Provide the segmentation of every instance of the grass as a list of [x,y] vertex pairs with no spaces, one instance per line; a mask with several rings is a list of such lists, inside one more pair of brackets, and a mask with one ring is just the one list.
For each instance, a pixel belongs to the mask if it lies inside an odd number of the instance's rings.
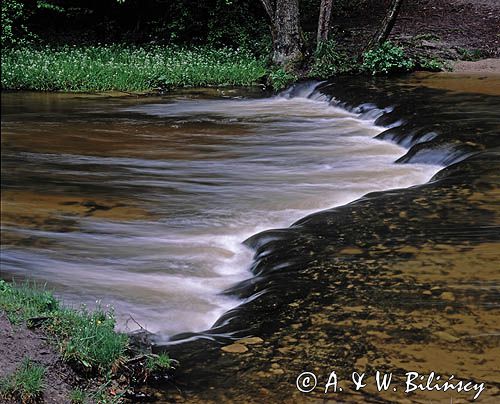
[[14,285],[0,280],[0,309],[4,310],[11,322],[18,323],[25,321],[29,324],[35,322],[42,322],[44,329],[53,337],[60,349],[64,360],[85,371],[101,374],[119,365],[124,359],[128,343],[128,336],[115,331],[115,320],[112,310],[103,310],[100,306],[91,312],[85,308],[75,309],[61,306],[51,293],[33,284]]
[[24,403],[29,403],[34,402],[40,398],[43,392],[44,386],[43,381],[45,373],[45,369],[44,367],[33,362],[29,358],[25,358],[18,369],[11,375],[0,381],[0,391],[4,397],[12,396],[19,399]]
[[150,371],[154,372],[155,371],[162,371],[170,369],[172,361],[171,360],[167,353],[162,353],[158,355],[152,355],[147,358],[146,364],[146,368]]
[[39,48],[29,47],[3,50],[1,82],[2,89],[51,91],[86,92],[114,90],[125,91],[144,91],[162,88],[192,86],[251,85],[261,80],[266,74],[265,62],[257,59],[248,51],[227,48],[215,49],[204,47],[182,48],[171,46],[130,47],[118,45],[98,46],[77,47],[73,46],[53,47],[48,46]]
[[78,388],[73,390],[70,393],[70,397],[69,397],[72,404],[84,404],[88,402],[88,398],[87,393],[83,390]]

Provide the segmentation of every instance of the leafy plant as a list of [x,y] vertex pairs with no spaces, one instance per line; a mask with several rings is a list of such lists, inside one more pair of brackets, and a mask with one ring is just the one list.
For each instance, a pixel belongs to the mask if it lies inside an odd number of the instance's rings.
[[350,71],[352,64],[349,58],[345,53],[338,50],[335,41],[326,41],[320,43],[314,54],[314,61],[309,74],[310,77],[321,78],[328,78],[334,75]]
[[19,45],[23,43],[24,38],[28,36],[29,32],[25,24],[26,14],[25,6],[23,2],[16,0],[2,0],[1,9],[1,43],[2,47],[8,46]]
[[289,72],[282,68],[277,69],[273,70],[269,73],[268,78],[268,84],[276,91],[282,90],[297,80],[297,76],[294,74]]
[[373,75],[380,74],[388,74],[392,72],[396,72],[409,71],[413,69],[415,65],[414,61],[406,55],[404,49],[401,47],[396,45],[389,41],[387,41],[377,48],[364,52],[363,57],[362,70]]
[[164,371],[168,369],[172,366],[172,362],[169,356],[165,353],[162,353],[158,355],[152,355],[148,356],[146,363],[146,368],[150,371]]
[[85,307],[78,310],[64,308],[58,314],[47,326],[48,330],[63,339],[60,344],[64,359],[69,362],[73,362],[89,371],[97,371],[102,373],[114,366],[119,366],[124,357],[128,339],[126,335],[115,332],[115,321],[113,312],[99,307],[92,311],[88,311]]
[[480,60],[483,56],[483,52],[479,49],[473,49],[457,48],[457,51],[461,60],[470,61],[475,61]]
[[33,362],[29,358],[25,358],[21,364],[21,366],[11,375],[0,381],[0,389],[2,395],[15,397],[19,399],[24,403],[31,403],[36,401],[42,395],[44,386],[43,381],[45,373],[45,369],[44,367]]
[[444,62],[442,60],[433,58],[431,59],[427,58],[419,59],[418,66],[424,70],[433,71],[441,71],[445,70],[446,66]]
[[72,404],[86,404],[88,401],[87,393],[83,390],[78,388],[73,390],[70,393],[70,399]]

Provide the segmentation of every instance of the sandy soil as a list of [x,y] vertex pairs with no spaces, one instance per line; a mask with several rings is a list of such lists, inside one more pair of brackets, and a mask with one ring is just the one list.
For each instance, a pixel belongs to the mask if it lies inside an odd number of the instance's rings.
[[475,73],[500,74],[500,59],[495,59],[491,58],[477,61],[458,61],[453,63],[452,67],[454,72],[471,73]]

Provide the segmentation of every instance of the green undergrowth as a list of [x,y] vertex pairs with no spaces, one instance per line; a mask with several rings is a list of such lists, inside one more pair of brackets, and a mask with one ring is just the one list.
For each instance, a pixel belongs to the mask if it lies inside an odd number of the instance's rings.
[[128,337],[124,334],[115,331],[115,318],[112,310],[99,307],[91,311],[84,307],[77,309],[62,306],[58,300],[49,292],[31,283],[16,285],[0,280],[0,309],[6,312],[8,318],[14,324],[26,322],[28,326],[41,325],[44,329],[54,340],[59,348],[64,360],[72,364],[77,368],[86,372],[101,374],[119,365],[125,359],[128,342]]
[[409,56],[404,48],[391,42],[386,42],[378,47],[365,52],[358,58],[343,51],[335,41],[327,41],[319,45],[308,64],[302,68],[305,74],[267,65],[265,59],[256,57],[247,50],[230,48],[161,46],[155,45],[141,47],[120,45],[42,47],[28,46],[3,49],[1,83],[3,90],[20,90],[86,92],[113,91],[136,92],[155,91],[181,87],[212,86],[248,86],[265,82],[275,90],[281,90],[304,76],[315,79],[324,79],[343,74],[363,74],[376,75],[411,71],[417,67],[432,71],[443,70],[444,64],[436,59],[415,60]]
[[0,380],[0,398],[3,397],[7,398],[11,397],[19,400],[23,403],[33,403],[38,401],[42,396],[44,388],[44,377],[46,370],[43,366],[35,363],[28,358],[24,358],[21,364],[14,373]]
[[99,45],[101,46],[26,47],[4,50],[2,57],[2,70],[1,81],[2,89],[23,90],[84,92],[118,90],[123,91],[144,91],[174,87],[191,86],[216,86],[229,85],[248,86],[260,81],[266,74],[265,62],[254,57],[250,52],[240,49],[199,47],[183,48],[172,46],[157,46],[137,47],[117,45]]
[[[177,363],[165,353],[158,355],[130,348],[128,335],[115,331],[115,318],[112,309],[99,306],[92,310],[84,306],[77,309],[64,306],[57,300],[51,292],[33,282],[27,282],[20,284],[10,283],[0,280],[0,311],[4,312],[11,323],[15,325],[25,324],[30,328],[39,327],[44,330],[52,344],[59,350],[64,361],[71,365],[87,382],[89,389],[84,390],[77,388],[71,392],[70,400],[75,403],[84,402],[88,399],[92,402],[106,403],[119,402],[122,394],[131,386],[147,382],[150,379],[159,379],[174,371]],[[20,370],[1,382],[2,394],[20,397],[24,394],[37,399],[44,384],[36,382],[43,378],[43,372],[30,362],[24,361]],[[115,392],[110,396],[109,391]]]
[[314,53],[313,62],[308,75],[312,78],[320,78],[318,79],[328,78],[337,75],[356,71],[356,63],[344,51],[339,50],[335,41],[331,41],[321,42]]
[[388,41],[375,48],[367,51],[363,55],[362,60],[361,71],[374,75],[381,74],[386,74],[412,71],[415,67],[415,61],[407,55],[404,48]]

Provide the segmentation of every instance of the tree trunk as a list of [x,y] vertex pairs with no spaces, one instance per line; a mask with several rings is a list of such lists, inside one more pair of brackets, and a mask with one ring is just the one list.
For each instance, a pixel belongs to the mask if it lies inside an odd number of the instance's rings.
[[402,3],[402,0],[391,0],[391,3],[388,8],[387,12],[383,21],[379,28],[375,34],[372,38],[367,47],[369,49],[375,48],[380,45],[387,40],[394,25]]
[[317,41],[317,47],[319,47],[321,43],[327,41],[329,35],[330,23],[333,0],[321,0],[319,18],[318,22]]
[[302,52],[303,44],[300,28],[299,7],[299,0],[276,0],[276,9],[274,13],[274,31],[275,35],[273,47],[273,54],[272,59],[274,64],[288,68],[293,70],[302,60],[303,56]]
[[261,2],[272,24],[273,22],[274,24],[274,15],[273,6],[271,0],[261,0]]

